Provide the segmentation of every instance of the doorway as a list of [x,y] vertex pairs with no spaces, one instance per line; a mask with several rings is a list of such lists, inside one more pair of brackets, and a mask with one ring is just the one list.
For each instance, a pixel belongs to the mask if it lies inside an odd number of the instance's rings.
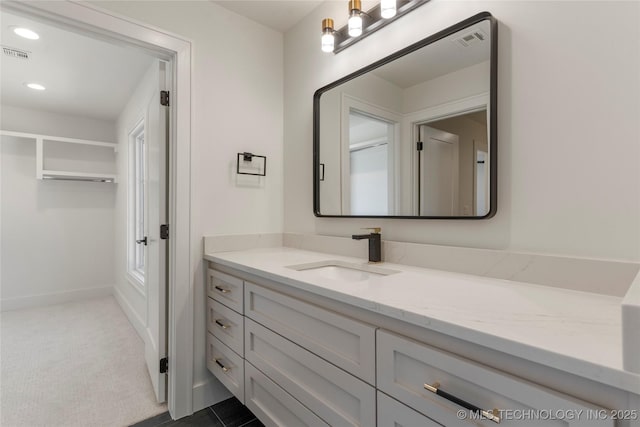
[[418,215],[435,216],[483,216],[488,213],[489,187],[488,167],[490,159],[488,145],[487,109],[485,107],[464,112],[456,112],[446,117],[414,124],[414,130],[416,151],[415,162],[418,171],[415,188]]
[[389,215],[393,208],[393,152],[395,132],[395,123],[376,116],[352,109],[349,116],[349,154],[350,192],[351,198],[349,208],[351,215]]
[[[106,31],[120,43],[124,40],[138,46],[144,44],[147,52],[152,51],[173,64],[170,69],[187,72],[178,74],[172,84],[173,89],[182,87],[181,96],[188,106],[189,91],[184,89],[188,87],[188,68],[190,47],[186,42],[127,23],[87,7],[73,4],[56,4],[42,4],[35,6],[24,4],[3,4],[3,10],[11,10],[23,15],[40,17],[49,22],[53,22],[57,25],[69,26],[82,33],[94,31],[101,33],[100,38],[104,39]],[[171,129],[170,138],[174,139],[179,135],[186,132],[180,147],[175,147],[167,156],[167,166],[170,187],[168,216],[169,220],[177,218],[179,193],[188,194],[188,164],[176,162],[177,154],[184,158],[184,153],[189,151],[188,124],[189,120],[187,111],[179,117],[173,113],[169,121]],[[177,248],[183,248],[182,253],[188,252],[188,233],[180,234],[176,233],[176,239],[170,242],[169,261],[164,264],[169,271],[170,284],[175,282],[175,276],[188,276],[188,264],[183,256],[175,256]],[[169,389],[169,408],[175,418],[190,413],[190,399],[182,399],[179,392]],[[184,383],[172,385],[171,376],[177,375],[184,366],[179,363],[184,355],[176,355],[171,362],[178,364],[170,375],[170,388],[186,387]],[[188,217],[180,220],[174,220],[172,232],[188,229]],[[175,336],[177,328],[191,328],[193,325],[171,323],[171,333]],[[170,289],[169,302],[176,295],[181,296],[185,289]],[[180,61],[175,60],[177,53],[181,54]],[[188,206],[188,201],[183,201],[183,206]],[[192,359],[191,353],[184,358]],[[178,192],[180,188],[187,191]],[[189,393],[192,388],[189,383]]]

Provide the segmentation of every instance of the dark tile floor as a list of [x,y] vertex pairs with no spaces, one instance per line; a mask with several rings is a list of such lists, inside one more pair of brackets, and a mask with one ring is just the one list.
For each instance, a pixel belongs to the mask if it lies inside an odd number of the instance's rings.
[[168,412],[153,417],[135,424],[130,427],[202,427],[206,426],[215,427],[265,427],[239,400],[233,397],[195,413],[192,416],[173,421]]

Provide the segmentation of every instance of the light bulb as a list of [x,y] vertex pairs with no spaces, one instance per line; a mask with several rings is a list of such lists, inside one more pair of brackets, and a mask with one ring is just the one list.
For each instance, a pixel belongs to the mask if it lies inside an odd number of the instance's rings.
[[326,33],[322,35],[321,42],[321,47],[323,52],[333,52],[334,48],[334,35],[331,33]]
[[380,8],[381,12],[381,16],[386,19],[392,18],[392,17],[396,15],[397,9],[396,4],[396,0],[381,0]]
[[358,12],[354,12],[348,20],[348,32],[349,36],[354,37],[359,37],[362,33],[362,18]]
[[321,47],[323,52],[333,52],[334,48],[334,28],[333,30],[334,24],[333,19],[327,18],[322,20],[322,28]]

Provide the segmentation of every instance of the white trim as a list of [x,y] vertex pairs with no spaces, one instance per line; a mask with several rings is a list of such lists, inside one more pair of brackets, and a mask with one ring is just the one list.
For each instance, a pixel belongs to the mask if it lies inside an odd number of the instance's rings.
[[212,377],[207,381],[193,385],[193,408],[205,408],[211,405],[211,402],[219,402],[234,396],[234,395],[214,377]]
[[66,291],[21,297],[11,298],[5,298],[0,300],[0,311],[5,311],[30,308],[58,304],[75,301],[112,295],[113,286],[104,286],[102,287],[77,289]]
[[146,291],[143,283],[135,276],[137,275],[130,273],[132,272],[127,272],[127,280],[130,285],[142,296],[146,298]]
[[141,339],[144,340],[144,335],[145,331],[144,320],[138,315],[136,311],[131,305],[127,299],[117,287],[114,287],[113,292],[114,297],[134,328]]
[[137,224],[136,211],[138,204],[136,198],[137,180],[138,176],[136,172],[138,160],[138,140],[141,135],[145,136],[147,131],[146,122],[146,114],[142,113],[133,126],[130,127],[127,133],[127,175],[126,180],[127,186],[127,190],[126,253],[126,270],[131,282],[142,290],[143,295],[145,295],[144,271],[142,274],[135,268],[136,260],[136,245],[135,241],[138,237],[136,233]]
[[172,73],[174,77],[171,89],[172,95],[170,148],[171,146],[169,217],[171,228],[171,237],[169,241],[169,332],[169,374],[168,405],[172,418],[177,419],[193,413],[193,311],[194,313],[191,262],[196,256],[191,247],[190,207],[191,197],[190,169],[191,123],[191,42],[187,39],[172,34],[168,32],[83,2],[40,2],[2,1],[0,5],[1,9],[12,10],[71,27],[78,30],[135,45],[162,59],[171,61],[173,68]]
[[403,117],[400,113],[378,106],[366,101],[343,92],[341,100],[341,127],[340,131],[341,151],[341,215],[351,215],[350,172],[350,137],[349,120],[350,112],[352,108],[375,117],[394,123],[394,138],[393,147],[388,151],[389,161],[389,165],[393,172],[389,174],[388,188],[389,200],[388,206],[389,210],[389,215],[395,215],[399,208],[399,191],[396,176],[396,171],[400,169],[399,157],[401,142],[401,129]]

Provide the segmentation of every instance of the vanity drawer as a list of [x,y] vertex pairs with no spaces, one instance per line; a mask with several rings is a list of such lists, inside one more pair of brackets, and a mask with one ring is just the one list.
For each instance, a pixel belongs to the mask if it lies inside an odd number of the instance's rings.
[[245,315],[341,368],[371,384],[375,384],[375,328],[370,325],[360,322],[253,284],[245,282]]
[[246,405],[259,419],[266,427],[296,426],[303,427],[328,427],[328,425],[266,376],[251,364],[246,361],[245,366],[245,383]]
[[253,321],[247,318],[245,322],[245,348],[246,360],[255,366],[309,409],[331,426],[362,426],[366,427],[375,425],[375,391],[373,387]]
[[243,314],[243,281],[240,279],[230,275],[212,269],[208,269],[208,296],[216,300],[239,313]]
[[418,412],[378,391],[377,394],[377,427],[414,427],[418,426],[425,427],[442,427],[442,425],[426,417]]
[[[486,418],[478,419],[467,410],[464,412],[466,420],[462,420],[458,412],[464,408],[428,390],[425,386],[439,383],[440,390],[489,412],[497,408],[503,426],[521,426],[524,421],[527,426],[545,427],[562,426],[614,426],[613,420],[588,420],[586,413],[603,409],[590,404],[493,369],[394,334],[378,329],[377,342],[377,377],[379,389],[445,426],[496,426],[494,422]],[[561,411],[576,414],[582,412],[582,418],[568,416],[561,420],[541,419],[522,419],[523,414],[531,414],[535,411]]]
[[207,318],[207,330],[242,357],[244,354],[244,323],[243,316],[220,303],[208,297]]
[[244,404],[244,360],[232,350],[208,332],[207,337],[207,367],[220,382]]

